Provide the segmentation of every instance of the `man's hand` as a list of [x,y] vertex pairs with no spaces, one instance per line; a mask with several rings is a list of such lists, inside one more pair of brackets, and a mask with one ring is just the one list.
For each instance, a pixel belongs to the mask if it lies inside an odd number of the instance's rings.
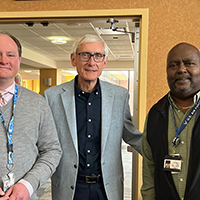
[[[8,200],[28,200],[30,196],[29,197],[29,192],[25,186],[21,183],[16,183],[18,184],[13,185],[6,193],[4,197],[6,198],[6,197],[10,199]],[[0,199],[0,200],[4,200],[5,199]]]
[[5,194],[1,188],[0,189],[0,200],[6,200],[10,198],[4,196]]

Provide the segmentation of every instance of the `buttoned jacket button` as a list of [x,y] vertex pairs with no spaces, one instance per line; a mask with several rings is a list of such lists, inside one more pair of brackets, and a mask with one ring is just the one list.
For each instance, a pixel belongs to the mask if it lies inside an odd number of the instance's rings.
[[71,189],[74,190],[74,186],[71,186]]

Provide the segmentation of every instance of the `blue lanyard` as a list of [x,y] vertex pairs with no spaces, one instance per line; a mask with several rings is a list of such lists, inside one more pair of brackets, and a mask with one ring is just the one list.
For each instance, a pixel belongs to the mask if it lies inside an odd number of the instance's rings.
[[8,126],[8,130],[7,128],[2,114],[0,111],[0,119],[3,124],[3,126],[4,126],[7,133],[8,145],[8,167],[11,171],[11,167],[13,166],[13,144],[12,139],[13,131],[14,119],[14,115],[17,99],[18,93],[18,89],[16,83],[15,85],[15,89],[13,103],[13,110],[12,115]]
[[[177,146],[180,142],[179,137],[178,137],[180,134],[182,132],[189,122],[198,109],[200,105],[200,98],[199,98],[196,104],[187,116],[181,125],[179,129],[177,129],[175,120],[175,116],[173,110],[172,104],[169,100],[170,105],[170,109],[172,116],[173,121],[176,133],[175,137],[173,141],[174,145]],[[178,142],[177,143],[177,144],[174,143]]]

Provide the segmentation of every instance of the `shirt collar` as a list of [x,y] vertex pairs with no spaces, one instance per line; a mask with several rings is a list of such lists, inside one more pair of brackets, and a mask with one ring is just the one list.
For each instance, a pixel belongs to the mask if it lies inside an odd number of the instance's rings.
[[[78,74],[75,78],[75,89],[76,93],[75,91],[76,95],[77,95],[83,92],[85,92],[81,90],[78,85]],[[97,84],[96,88],[91,92],[96,92],[94,93],[98,94],[100,90],[99,77],[97,80]]]
[[15,87],[15,81],[12,85],[5,89],[5,91],[8,91],[9,93],[14,95]]
[[[194,95],[193,100],[195,105],[197,101],[200,97],[200,91],[199,91]],[[173,100],[173,99],[170,92],[168,93],[168,97],[169,101],[173,104],[173,106],[177,107]]]

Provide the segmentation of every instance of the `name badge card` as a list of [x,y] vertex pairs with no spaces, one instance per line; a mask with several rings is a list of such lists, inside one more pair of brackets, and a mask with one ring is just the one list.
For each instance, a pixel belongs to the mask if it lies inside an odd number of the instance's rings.
[[166,155],[164,158],[164,163],[163,170],[166,171],[177,172],[181,172],[182,161],[182,157],[178,154],[173,154],[171,155]]
[[9,173],[3,177],[2,176],[3,188],[4,193],[5,192],[13,185],[14,185],[15,181],[15,177],[13,173],[11,172]]

